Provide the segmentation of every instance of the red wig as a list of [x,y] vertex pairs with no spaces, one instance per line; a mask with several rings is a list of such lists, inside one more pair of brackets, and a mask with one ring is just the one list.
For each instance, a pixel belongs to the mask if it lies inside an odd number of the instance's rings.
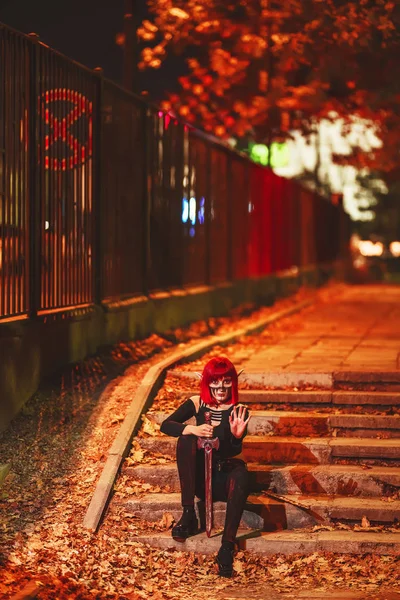
[[231,397],[229,403],[235,405],[238,403],[238,377],[236,369],[229,359],[222,357],[213,357],[205,366],[202,375],[200,386],[200,396],[204,403],[211,406],[217,406],[217,401],[211,396],[209,385],[212,380],[230,376],[232,380]]

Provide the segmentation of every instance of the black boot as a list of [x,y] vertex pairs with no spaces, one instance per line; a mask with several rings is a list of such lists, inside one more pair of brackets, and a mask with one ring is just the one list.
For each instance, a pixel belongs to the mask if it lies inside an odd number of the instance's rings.
[[219,569],[219,575],[223,577],[231,577],[233,572],[233,564],[234,546],[234,542],[224,541],[222,544],[217,556],[217,561]]
[[183,509],[183,513],[181,518],[178,522],[172,529],[172,536],[174,540],[179,542],[183,542],[189,537],[196,534],[198,531],[198,522],[194,508],[195,507],[188,507],[184,506]]

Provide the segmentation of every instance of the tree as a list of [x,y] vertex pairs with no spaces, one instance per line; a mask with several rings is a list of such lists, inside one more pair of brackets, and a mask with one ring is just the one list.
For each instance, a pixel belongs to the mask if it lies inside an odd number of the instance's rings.
[[242,136],[250,131],[257,142],[283,136],[292,127],[301,129],[305,134],[312,129],[315,119],[341,117],[350,121],[356,115],[374,122],[384,143],[382,149],[367,157],[356,150],[347,160],[367,167],[369,163],[389,171],[397,163],[400,147],[400,116],[397,108],[400,98],[400,35],[400,5],[396,0],[204,0],[148,0],[151,19],[143,22],[139,34],[144,44],[139,68],[159,68],[171,51],[187,57],[188,73],[180,78],[181,94],[167,94],[162,107],[176,113],[189,122],[221,137]]

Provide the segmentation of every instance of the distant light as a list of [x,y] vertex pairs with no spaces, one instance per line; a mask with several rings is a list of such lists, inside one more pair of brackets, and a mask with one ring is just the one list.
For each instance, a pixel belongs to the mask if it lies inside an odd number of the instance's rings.
[[391,254],[395,257],[400,257],[400,241],[394,241],[390,243],[389,247]]
[[49,221],[45,221],[45,230],[49,230],[50,226],[50,225]]
[[[289,164],[289,148],[288,144],[284,143],[273,142],[271,145],[271,157],[270,166],[273,168],[278,168],[286,166]],[[250,147],[250,157],[253,161],[266,166],[268,165],[268,160],[269,150],[267,145],[263,144],[255,144]]]
[[189,231],[189,235],[190,237],[194,237],[195,235],[195,228],[193,227],[191,227]]
[[182,223],[187,223],[189,218],[189,203],[186,197],[183,197],[182,202]]
[[184,19],[188,19],[190,15],[185,11],[177,7],[173,7],[168,10],[169,14],[178,18]]
[[195,197],[191,197],[189,201],[189,218],[192,225],[195,225],[196,223],[196,199]]
[[361,256],[357,256],[359,257],[355,258],[353,264],[356,269],[362,269],[366,267],[366,261],[365,257]]
[[198,220],[199,224],[204,224],[205,220],[205,199],[203,196],[200,200],[200,204],[198,212]]
[[369,240],[359,241],[359,250],[362,255],[371,257],[374,256],[381,256],[383,252],[384,248],[382,242],[373,242]]
[[355,233],[353,233],[350,238],[350,248],[353,252],[357,252],[359,251],[359,247],[360,239],[359,235]]

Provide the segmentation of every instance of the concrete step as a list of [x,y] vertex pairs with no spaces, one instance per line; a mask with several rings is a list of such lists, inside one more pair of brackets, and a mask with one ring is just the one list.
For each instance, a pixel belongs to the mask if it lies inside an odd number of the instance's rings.
[[[154,522],[160,521],[165,513],[172,514],[176,523],[182,514],[181,497],[179,493],[171,493],[169,494],[157,493],[147,494],[139,498],[135,496],[129,497],[125,497],[120,501],[117,496],[113,501],[116,504],[122,504],[127,512],[135,515],[145,521]],[[245,510],[241,520],[240,527],[244,529],[263,529],[264,524],[262,516],[253,511]],[[213,502],[213,523],[215,528],[223,528],[225,518],[226,506],[226,502]],[[196,510],[201,528],[205,530],[205,509],[203,501],[196,501]],[[280,504],[276,500],[274,504]]]
[[[394,467],[373,467],[366,469],[358,465],[302,465],[274,466],[249,463],[248,467],[251,477],[251,491],[269,490],[279,494],[321,494],[366,497],[379,497],[392,495],[400,490],[400,468]],[[176,463],[161,465],[150,465],[146,464],[124,468],[124,474],[155,486],[168,486],[172,492],[180,492],[180,486]]]
[[[237,537],[237,541],[241,549],[254,554],[269,555],[279,554],[286,555],[300,554],[305,555],[312,554],[316,552],[328,552],[342,554],[364,554],[368,553],[386,555],[400,555],[400,534],[394,533],[383,533],[343,531],[322,531],[314,532],[286,531],[273,532],[239,531]],[[212,554],[217,552],[221,544],[221,535],[217,534],[208,538],[205,533],[201,533],[188,539],[185,543],[174,542],[169,531],[160,533],[149,533],[132,536],[132,541],[140,542],[163,549],[172,549],[203,554]]]
[[[373,371],[369,365],[365,370],[359,371],[351,370],[351,368],[336,371],[320,369],[316,370],[315,364],[307,366],[298,364],[296,369],[289,371],[285,369],[279,369],[274,372],[268,366],[268,362],[261,366],[243,364],[244,372],[241,376],[241,382],[259,388],[281,389],[291,387],[303,388],[312,387],[323,389],[331,389],[354,385],[361,389],[367,389],[375,385],[380,389],[396,392],[400,391],[400,370],[384,371],[377,369]],[[167,371],[169,376],[184,378],[190,381],[197,378],[196,371],[175,369]]]
[[[248,404],[252,403],[261,404],[269,404],[320,405],[326,406],[329,405],[340,406],[363,405],[373,407],[390,406],[400,406],[400,393],[365,390],[355,390],[351,391],[347,390],[277,390],[252,389],[248,390],[239,390],[239,399],[241,403]],[[182,400],[198,394],[198,388],[193,390],[180,394]]]
[[[316,438],[312,437],[304,438],[295,438],[275,436],[247,436],[243,445],[243,458],[248,462],[263,464],[329,464],[336,461],[345,459],[358,461],[371,459],[400,462],[400,439],[334,438]],[[141,447],[151,452],[155,452],[175,457],[177,438],[161,435],[147,438],[136,438]]]
[[[301,388],[306,387],[317,387],[321,389],[331,389],[333,386],[333,380],[332,373],[321,373],[313,371],[307,372],[291,372],[280,370],[275,372],[269,371],[267,364],[265,370],[255,371],[250,372],[247,370],[241,375],[240,382],[261,389],[269,388],[274,389],[293,387]],[[197,376],[195,371],[177,370],[169,370],[168,375],[189,380],[196,380]]]
[[[371,523],[392,525],[399,516],[400,512],[400,501],[387,502],[376,498],[365,498],[322,496],[295,496],[287,495],[285,501],[259,494],[249,496],[241,522],[241,527],[266,531],[272,531],[310,527],[323,523],[342,522],[360,523],[365,515]],[[165,494],[161,493],[145,494],[143,497],[132,496],[116,502],[123,504],[126,511],[146,521],[153,522],[159,521],[166,512],[174,517],[175,521],[179,520],[182,513],[180,494],[176,493]],[[222,528],[225,518],[226,502],[214,502],[214,528]],[[204,502],[198,501],[196,507],[201,524],[204,529]]]
[[[334,435],[346,435],[350,437],[374,437],[400,438],[400,415],[343,414],[334,414],[313,412],[257,410],[252,412],[248,428],[249,435],[269,435],[301,437],[319,435],[325,436]],[[148,412],[147,416],[151,421],[160,425],[170,413],[160,412]],[[195,419],[190,419],[190,423],[195,423]]]
[[332,405],[362,405],[366,407],[374,407],[387,406],[391,407],[400,405],[400,393],[379,391],[360,391],[338,390],[332,392]]

